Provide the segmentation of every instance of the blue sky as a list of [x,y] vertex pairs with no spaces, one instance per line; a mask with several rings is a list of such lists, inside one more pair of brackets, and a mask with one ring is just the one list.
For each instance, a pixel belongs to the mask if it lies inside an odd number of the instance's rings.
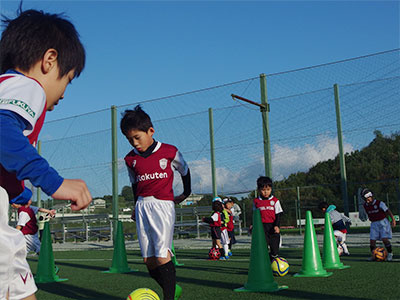
[[[23,9],[31,8],[54,12],[65,12],[77,27],[87,51],[87,63],[84,72],[67,90],[66,97],[53,113],[47,115],[47,120],[52,120],[120,105],[190,91],[257,76],[261,73],[269,74],[368,54],[399,47],[399,1],[195,1],[54,1],[24,1]],[[2,0],[0,4],[1,13],[13,18],[19,2]]]

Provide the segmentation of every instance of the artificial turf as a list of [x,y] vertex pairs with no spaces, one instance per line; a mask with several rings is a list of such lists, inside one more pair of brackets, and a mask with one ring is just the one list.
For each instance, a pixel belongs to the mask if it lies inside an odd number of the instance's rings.
[[[333,275],[326,278],[298,278],[292,276],[302,269],[302,249],[281,249],[280,254],[287,259],[290,265],[289,273],[284,277],[274,277],[273,280],[279,285],[287,285],[288,289],[272,293],[259,293],[235,292],[234,289],[242,287],[248,280],[250,249],[236,249],[229,261],[207,261],[208,250],[176,250],[178,262],[185,265],[177,267],[177,282],[183,289],[181,300],[226,299],[232,300],[237,299],[345,299],[399,299],[400,273],[400,261],[396,256],[400,249],[394,247],[395,259],[391,262],[367,262],[369,248],[352,248],[351,256],[341,258],[342,263],[351,267],[343,270],[333,270]],[[54,252],[55,263],[60,269],[58,274],[59,278],[69,278],[66,282],[38,284],[37,299],[42,300],[87,299],[125,299],[130,292],[138,288],[146,287],[155,291],[161,298],[162,291],[155,281],[149,277],[139,251],[127,250],[127,259],[130,267],[139,271],[123,274],[106,274],[102,272],[109,269],[112,265],[113,251],[90,251],[70,251]],[[37,258],[27,258],[34,273],[37,269]]]

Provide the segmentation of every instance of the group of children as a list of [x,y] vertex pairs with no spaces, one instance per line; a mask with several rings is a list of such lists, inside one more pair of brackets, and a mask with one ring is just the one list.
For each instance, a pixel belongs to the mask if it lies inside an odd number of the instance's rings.
[[232,250],[231,252],[232,245],[236,243],[234,232],[234,225],[232,208],[234,204],[232,199],[226,197],[223,201],[220,197],[215,197],[212,201],[212,208],[213,212],[210,217],[204,217],[202,220],[210,225],[211,236],[212,240],[212,248],[216,248],[220,251],[223,251],[223,255],[221,254],[220,260],[227,260],[232,254]]
[[[272,193],[272,181],[270,177],[262,176],[257,179],[257,188],[258,196],[253,201],[253,210],[259,209],[262,223],[271,261],[279,256],[279,249],[281,241],[280,230],[280,221],[283,210],[279,200]],[[386,260],[392,262],[393,256],[391,243],[392,233],[391,227],[396,226],[396,222],[392,213],[384,203],[374,198],[372,192],[367,189],[362,189],[361,196],[364,200],[363,207],[371,223],[370,232],[370,246],[371,254],[370,261],[375,259],[373,253],[378,239],[382,241],[388,253]],[[215,197],[212,203],[213,214],[209,217],[202,219],[211,226],[212,248],[223,249],[224,255],[219,259],[226,260],[232,255],[230,248],[232,243],[228,236],[228,232],[234,232],[233,227],[231,208],[233,204],[229,198],[222,201],[220,197]],[[338,249],[339,255],[350,255],[346,242],[347,229],[351,224],[350,218],[338,212],[335,205],[330,205],[326,202],[320,202],[319,209],[324,213],[329,213]]]

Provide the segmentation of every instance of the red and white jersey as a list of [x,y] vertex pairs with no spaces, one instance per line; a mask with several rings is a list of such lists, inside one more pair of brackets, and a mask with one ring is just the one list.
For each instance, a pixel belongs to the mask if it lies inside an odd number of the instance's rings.
[[[18,74],[4,74],[0,76],[0,110],[7,110],[15,112],[26,120],[29,125],[27,129],[23,131],[23,134],[28,137],[30,143],[35,146],[41,129],[43,125],[47,109],[45,91],[37,81],[31,78]],[[0,164],[0,185],[6,189],[10,197],[13,198],[22,193],[24,186],[23,182],[17,179],[15,173],[10,173]]]
[[21,232],[25,235],[33,235],[37,233],[38,229],[37,223],[36,214],[38,211],[38,207],[32,206],[27,207],[21,206],[18,210],[18,221],[17,225],[22,226]]
[[174,200],[173,188],[174,170],[176,170],[183,176],[187,175],[188,167],[181,154],[176,147],[168,144],[158,142],[152,153],[148,157],[144,157],[134,148],[125,158],[125,162],[127,166],[130,178],[131,184],[137,184],[136,192],[138,197],[153,197],[159,200]]
[[260,210],[261,215],[262,223],[272,223],[275,221],[276,215],[284,211],[283,210],[278,199],[274,196],[271,196],[267,199],[262,199],[259,197],[254,199],[253,202],[255,208]]
[[28,137],[32,145],[36,142],[44,121],[46,110],[46,94],[40,83],[33,79],[19,74],[4,74],[0,76],[0,109],[13,111],[25,119],[29,124],[28,128],[22,133]]
[[220,215],[223,213],[218,212],[214,212],[211,216],[211,218],[213,222],[209,224],[211,228],[212,227],[221,227],[222,223],[222,219],[221,221],[222,216]]
[[372,204],[368,204],[366,201],[363,205],[370,221],[373,222],[382,220],[386,218],[386,213],[385,213],[388,209],[384,202],[375,199],[370,203]]

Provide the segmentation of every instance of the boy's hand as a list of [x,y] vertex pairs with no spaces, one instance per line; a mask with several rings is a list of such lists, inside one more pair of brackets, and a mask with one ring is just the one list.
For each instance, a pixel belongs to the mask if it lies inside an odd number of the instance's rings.
[[176,196],[174,198],[174,203],[177,204],[181,203],[183,201],[187,198],[184,194],[180,194],[182,195]]
[[392,219],[392,223],[391,221],[392,225],[391,223],[392,227],[394,227],[396,226],[396,221],[393,217]]
[[278,226],[274,226],[274,229],[275,233],[279,234],[280,232],[280,228]]
[[50,216],[53,218],[54,218],[56,214],[56,210],[54,209],[53,209],[49,211]]
[[61,185],[58,189],[52,196],[53,198],[63,200],[71,200],[71,209],[74,211],[82,210],[88,206],[92,200],[92,197],[88,189],[86,184],[83,180],[77,179],[65,179]]

